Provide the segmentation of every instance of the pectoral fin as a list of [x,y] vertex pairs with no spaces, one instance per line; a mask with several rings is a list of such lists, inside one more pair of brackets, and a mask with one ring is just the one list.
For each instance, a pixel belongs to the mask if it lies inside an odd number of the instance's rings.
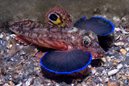
[[73,50],[69,51],[52,51],[48,52],[41,58],[40,62],[41,68],[42,68],[50,72],[52,72],[58,74],[70,74],[76,72],[78,72],[85,69],[90,64],[92,59],[92,55],[88,52],[85,52],[81,50]]
[[92,17],[89,19],[87,19],[84,17],[81,18],[73,25],[78,28],[92,31],[96,34],[101,36],[105,36],[110,34],[114,32],[114,28],[115,28],[114,24],[109,20],[108,20],[105,18],[98,16],[94,16],[96,17]]

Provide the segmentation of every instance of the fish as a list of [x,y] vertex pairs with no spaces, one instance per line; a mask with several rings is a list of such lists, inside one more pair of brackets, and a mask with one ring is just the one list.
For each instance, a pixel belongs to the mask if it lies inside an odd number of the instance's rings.
[[[44,69],[49,72],[57,74],[71,74],[82,71],[88,67],[93,59],[95,59],[103,57],[105,52],[101,46],[99,45],[97,35],[105,34],[109,33],[109,31],[108,30],[99,32],[98,30],[96,33],[94,28],[97,27],[96,29],[101,26],[101,24],[98,23],[98,21],[101,22],[103,27],[99,29],[100,30],[104,28],[104,25],[107,29],[107,24],[110,24],[110,22],[105,22],[103,26],[103,21],[105,20],[96,20],[96,17],[93,17],[90,21],[89,19],[87,24],[87,22],[82,22],[83,18],[80,22],[80,20],[78,20],[74,25],[71,19],[70,15],[67,11],[62,8],[58,7],[54,7],[47,12],[45,16],[45,23],[44,25],[41,23],[37,21],[28,19],[24,19],[19,21],[15,21],[9,25],[9,29],[16,34],[18,38],[34,45],[43,48],[50,48],[55,50],[53,50],[47,51],[43,57],[41,57],[40,62],[41,69]],[[85,29],[82,25],[86,26],[88,24],[87,28]],[[93,22],[94,22],[94,24],[90,24]],[[91,30],[86,30],[89,28]]]

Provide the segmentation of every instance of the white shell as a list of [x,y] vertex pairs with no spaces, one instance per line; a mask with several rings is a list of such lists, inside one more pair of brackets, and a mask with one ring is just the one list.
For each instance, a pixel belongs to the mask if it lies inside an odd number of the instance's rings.
[[115,74],[120,70],[118,69],[114,69],[108,72],[108,76],[111,76]]
[[123,64],[118,64],[117,67],[117,69],[121,69],[123,66]]

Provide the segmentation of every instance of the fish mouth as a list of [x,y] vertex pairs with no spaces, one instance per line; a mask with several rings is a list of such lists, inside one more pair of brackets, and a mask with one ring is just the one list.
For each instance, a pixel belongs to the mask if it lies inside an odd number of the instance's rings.
[[92,48],[90,50],[94,58],[101,58],[105,56],[105,52],[98,43],[94,43],[92,46]]

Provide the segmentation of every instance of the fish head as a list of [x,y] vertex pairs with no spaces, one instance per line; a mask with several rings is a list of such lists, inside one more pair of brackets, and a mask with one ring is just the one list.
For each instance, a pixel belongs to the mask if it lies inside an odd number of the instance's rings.
[[99,46],[98,41],[96,36],[92,31],[88,31],[76,28],[77,27],[67,28],[60,29],[56,28],[52,28],[50,29],[46,28],[40,23],[36,21],[30,20],[20,20],[22,21],[17,21],[10,25],[10,30],[14,32],[17,36],[18,37],[23,40],[23,41],[28,42],[37,46],[42,47],[50,48],[58,50],[63,50],[68,51],[77,49],[81,49],[92,53],[94,55],[93,58],[99,57],[104,54],[103,51],[103,49]]
[[94,32],[90,31],[86,32],[82,37],[82,41],[81,41],[83,48],[83,50],[90,52],[92,54],[93,58],[102,58],[103,57],[105,52],[99,44],[97,37],[97,36]]

